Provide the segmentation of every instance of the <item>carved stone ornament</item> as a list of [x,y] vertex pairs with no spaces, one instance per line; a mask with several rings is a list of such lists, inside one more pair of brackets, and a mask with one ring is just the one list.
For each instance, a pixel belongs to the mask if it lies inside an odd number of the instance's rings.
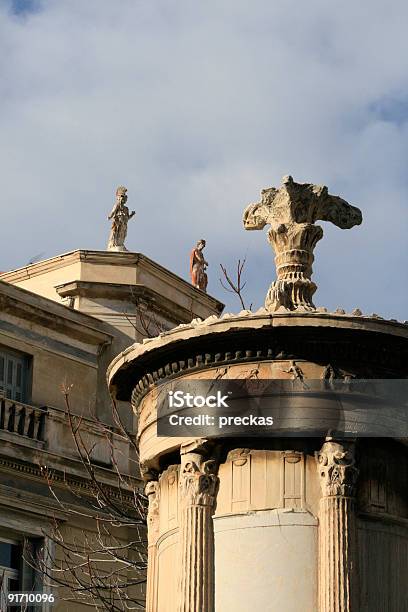
[[235,466],[240,467],[244,466],[247,462],[250,455],[250,448],[239,448],[233,450],[229,452],[227,460],[232,462]]
[[140,469],[141,475],[144,481],[147,482],[152,481],[156,481],[158,478],[158,472],[148,464],[144,462],[140,462]]
[[186,505],[190,505],[213,506],[217,495],[219,484],[219,479],[217,475],[217,470],[218,466],[216,461],[211,459],[202,463],[200,467],[195,461],[187,461],[183,466],[180,479],[180,489],[182,502]]
[[291,176],[285,176],[279,188],[269,188],[261,190],[261,201],[251,204],[245,209],[243,221],[246,230],[260,230],[269,225],[268,239],[275,253],[277,280],[270,286],[264,306],[270,311],[275,311],[282,307],[289,310],[316,310],[312,299],[317,287],[311,279],[314,248],[323,235],[323,229],[314,223],[318,220],[329,221],[343,230],[362,223],[362,215],[360,210],[339,197],[330,195],[326,186],[322,186],[305,183],[296,183]]
[[107,247],[107,250],[112,251],[124,252],[127,251],[124,243],[127,235],[127,228],[129,220],[135,215],[135,211],[129,212],[129,208],[125,205],[128,199],[126,187],[119,186],[116,191],[116,199],[112,210],[107,219],[112,221],[111,230]]
[[290,367],[286,370],[282,370],[282,372],[288,373],[292,375],[293,380],[296,380],[303,381],[304,377],[304,374],[301,368],[296,363],[294,360],[291,360],[289,366]]
[[145,493],[148,498],[148,502],[149,502],[147,518],[148,530],[148,535],[149,543],[154,542],[157,538],[159,527],[159,506],[160,486],[158,481],[151,481],[146,484]]
[[324,496],[339,496],[354,497],[355,493],[355,487],[358,475],[358,470],[355,465],[354,447],[353,443],[340,443],[328,438],[320,450],[316,455],[319,471],[321,488]]
[[[346,382],[351,383],[356,374],[349,373],[337,367],[333,367],[330,363],[323,369],[321,376],[321,380],[327,381],[327,386],[330,388],[334,388],[334,384],[336,380],[340,380]],[[349,389],[351,385],[348,385],[343,387],[344,390]],[[371,378],[375,378],[375,376],[371,376]]]

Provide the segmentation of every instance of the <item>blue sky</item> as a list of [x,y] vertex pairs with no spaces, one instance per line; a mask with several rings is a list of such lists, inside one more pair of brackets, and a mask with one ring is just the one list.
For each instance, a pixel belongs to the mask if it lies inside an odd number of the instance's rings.
[[40,4],[40,0],[12,0],[9,3],[9,8],[10,12],[17,15],[21,15],[35,12],[40,9],[41,5]]
[[224,293],[219,283],[219,262],[232,269],[239,257],[247,256],[247,301],[259,307],[274,276],[273,255],[263,232],[244,232],[241,217],[247,204],[258,200],[260,188],[279,184],[282,175],[290,173],[296,180],[323,184],[363,210],[363,225],[344,232],[323,222],[325,236],[315,249],[316,304],[333,309],[339,306],[403,320],[408,319],[407,265],[408,205],[408,40],[406,36],[408,5],[398,0],[391,4],[377,0],[348,1],[312,0],[305,4],[289,0],[210,0],[206,3],[189,0],[0,0],[0,152],[2,235],[0,270],[19,267],[41,252],[47,257],[78,248],[105,249],[110,226],[106,217],[112,206],[116,185],[127,185],[130,205],[137,212],[129,227],[127,248],[145,253],[187,279],[189,250],[201,236],[206,239],[211,293],[227,303],[228,310],[239,310],[239,304]]

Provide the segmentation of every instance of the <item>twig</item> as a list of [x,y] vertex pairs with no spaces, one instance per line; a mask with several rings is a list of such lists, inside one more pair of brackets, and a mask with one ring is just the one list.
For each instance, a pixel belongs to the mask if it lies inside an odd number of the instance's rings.
[[[246,281],[242,283],[242,275],[246,262],[246,257],[244,257],[242,261],[239,258],[237,264],[236,279],[233,280],[227,270],[226,267],[221,264],[220,265],[223,274],[223,278],[220,278],[219,280],[223,288],[230,293],[236,294],[240,302],[243,309],[246,310],[246,306],[243,297],[242,292],[246,285]],[[249,311],[252,307],[252,302],[249,307]],[[228,286],[224,284],[224,280],[227,282]]]

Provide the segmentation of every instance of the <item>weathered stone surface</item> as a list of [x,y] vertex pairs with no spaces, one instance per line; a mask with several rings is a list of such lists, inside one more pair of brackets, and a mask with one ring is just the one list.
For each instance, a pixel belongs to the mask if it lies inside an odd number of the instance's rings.
[[340,443],[328,437],[321,450],[316,454],[317,466],[322,492],[319,515],[319,612],[356,612],[360,609],[358,602],[357,539],[355,509],[355,496],[358,471],[356,466],[354,443]]
[[148,567],[146,593],[146,612],[155,612],[157,609],[157,590],[155,586],[154,576],[157,570],[157,547],[156,545],[159,533],[159,523],[160,517],[159,513],[160,507],[160,486],[158,481],[149,481],[146,486],[145,493],[148,498],[149,503],[147,520],[148,532]]
[[291,176],[284,176],[281,187],[262,189],[260,202],[249,205],[244,212],[243,223],[246,230],[260,230],[269,225],[268,239],[275,252],[277,279],[270,287],[264,305],[271,311],[275,311],[282,307],[292,310],[304,309],[311,310],[315,308],[312,299],[317,287],[311,279],[314,247],[323,236],[323,229],[314,223],[318,220],[329,221],[344,230],[362,223],[361,211],[341,198],[329,194],[326,186],[296,183]]
[[355,487],[358,471],[355,465],[354,450],[354,444],[341,444],[328,437],[320,452],[317,455],[317,459],[321,485],[323,495],[326,496],[340,495],[353,497],[355,493]]
[[[280,190],[266,190],[264,201],[250,208],[245,220],[254,230],[271,223],[270,239],[277,251],[278,277],[266,308],[194,320],[144,344],[130,347],[112,363],[108,375],[112,391],[122,400],[130,400],[138,417],[138,447],[149,477],[157,478],[163,486],[160,492],[160,527],[154,576],[150,583],[158,594],[157,609],[164,612],[212,612],[218,610],[278,609],[283,612],[300,608],[306,612],[371,612],[357,592],[363,583],[366,593],[364,601],[375,601],[381,588],[367,573],[359,577],[358,562],[363,557],[356,531],[357,510],[360,532],[377,521],[382,530],[392,514],[392,534],[381,533],[382,548],[399,561],[391,563],[394,573],[402,576],[408,543],[407,512],[400,491],[406,491],[406,478],[388,481],[389,494],[384,495],[375,462],[359,440],[359,467],[362,454],[367,462],[363,485],[359,482],[353,441],[342,442],[327,438],[323,445],[317,437],[263,437],[262,446],[249,437],[230,438],[221,433],[208,440],[157,435],[157,411],[162,395],[180,382],[228,379],[258,380],[257,392],[262,393],[265,381],[293,380],[293,388],[321,379],[326,390],[339,379],[372,378],[399,378],[408,377],[408,328],[402,324],[364,315],[357,309],[348,314],[342,308],[333,313],[313,308],[311,272],[314,245],[321,236],[321,229],[313,224],[318,219],[328,220],[345,229],[361,222],[361,213],[339,198],[328,195],[326,187],[298,185],[288,178]],[[406,459],[406,450],[398,439],[381,443],[388,460],[397,452]],[[392,602],[404,603],[401,586],[392,579]],[[362,507],[356,507],[361,488],[370,492],[363,516]],[[308,403],[299,404],[300,414],[306,414]],[[324,419],[325,431],[331,432],[330,419]],[[369,541],[372,549],[378,553],[377,541]]]
[[217,474],[218,466],[214,459],[208,458],[206,444],[198,440],[181,447],[181,470],[179,488],[181,513],[180,518],[180,571],[178,612],[214,612],[214,537],[212,516],[214,512],[219,483]]
[[[173,491],[161,497],[157,564],[154,578],[159,610],[199,612],[213,609],[247,612],[249,606],[266,611],[271,600],[282,611],[295,609],[300,600],[304,612],[371,612],[368,608],[356,604],[360,578],[357,569],[359,543],[356,538],[356,485],[357,471],[353,446],[327,439],[322,448],[318,439],[262,439],[263,449],[251,447],[253,439],[214,439],[212,444],[221,446],[218,471],[196,439],[157,436],[157,407],[160,393],[172,388],[175,380],[242,379],[307,381],[343,379],[347,377],[381,377],[391,369],[401,377],[408,375],[406,356],[408,333],[407,326],[367,316],[312,311],[278,313],[245,313],[176,329],[163,337],[130,349],[113,366],[109,375],[115,379],[115,368],[124,366],[128,377],[140,381],[140,370],[131,370],[131,362],[149,364],[142,377],[152,376],[156,384],[143,383],[133,398],[138,414],[140,455],[152,474],[180,456],[178,495]],[[403,560],[408,544],[408,530],[402,525],[398,534],[401,544],[396,544],[396,534],[382,535],[383,546]],[[372,488],[370,513],[379,512],[379,485],[371,473],[365,475],[365,486]],[[378,589],[374,580],[365,574],[362,580],[371,602]],[[407,515],[401,501],[392,511],[396,521]],[[399,480],[391,485],[390,501],[405,485]],[[372,524],[374,516],[360,518],[359,530]],[[401,602],[401,588],[393,586],[392,602]],[[155,377],[160,371],[162,375],[159,385]],[[390,512],[391,502],[381,512]],[[371,549],[377,550],[377,544],[370,542]],[[392,453],[398,443],[392,440]],[[215,557],[215,583],[212,575]]]
[[392,322],[376,317],[369,317],[353,316],[337,309],[336,313],[329,313],[317,311],[300,312],[296,311],[292,312],[288,311],[271,313],[265,310],[250,314],[236,315],[227,313],[216,320],[212,320],[210,326],[200,319],[195,319],[189,324],[177,327],[145,344],[133,344],[115,358],[111,363],[108,369],[107,375],[110,385],[124,363],[132,362],[145,354],[159,350],[165,346],[169,348],[172,344],[177,345],[178,343],[208,336],[222,335],[230,331],[238,331],[277,328],[299,328],[312,327],[317,329],[322,328],[329,328],[347,330],[361,330],[406,338],[408,339],[407,326],[401,322]]

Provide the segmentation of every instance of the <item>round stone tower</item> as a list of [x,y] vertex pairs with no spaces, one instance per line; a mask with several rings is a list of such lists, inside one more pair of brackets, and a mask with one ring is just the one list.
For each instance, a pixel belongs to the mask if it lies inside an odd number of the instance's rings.
[[[276,252],[277,276],[268,293],[265,308],[194,321],[127,349],[112,362],[108,374],[112,396],[130,402],[138,417],[138,441],[141,468],[149,500],[148,529],[149,560],[147,594],[148,612],[247,612],[251,609],[267,612],[397,612],[408,609],[406,578],[408,571],[408,486],[406,433],[388,429],[385,437],[341,436],[328,429],[324,435],[312,436],[298,427],[296,435],[252,436],[243,427],[242,434],[181,437],[157,435],[159,399],[180,382],[233,380],[296,381],[308,388],[309,381],[399,381],[408,378],[408,325],[374,315],[366,316],[357,309],[351,313],[315,308],[311,299],[316,287],[311,280],[313,248],[323,231],[313,223],[318,219],[329,220],[344,228],[360,223],[362,213],[339,198],[329,195],[325,187],[297,184],[288,176],[279,189],[263,190],[261,202],[246,209],[243,221],[247,229],[258,229],[270,223],[269,237]],[[297,413],[302,424],[302,405],[296,397]],[[400,400],[406,408],[406,396]]]

